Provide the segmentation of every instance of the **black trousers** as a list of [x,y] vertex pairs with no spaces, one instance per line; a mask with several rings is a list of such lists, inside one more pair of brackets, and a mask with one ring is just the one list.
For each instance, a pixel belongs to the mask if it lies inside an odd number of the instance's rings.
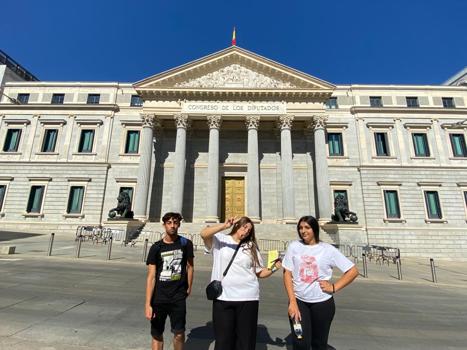
[[331,299],[322,302],[314,303],[307,303],[297,299],[298,306],[301,316],[301,322],[303,333],[302,339],[298,339],[295,335],[293,328],[293,323],[290,319],[290,323],[293,340],[293,350],[327,350],[328,339],[330,328],[335,312],[335,307],[334,298],[329,298]]
[[213,323],[215,338],[215,350],[254,350],[256,345],[256,338],[259,301],[225,301],[213,300]]

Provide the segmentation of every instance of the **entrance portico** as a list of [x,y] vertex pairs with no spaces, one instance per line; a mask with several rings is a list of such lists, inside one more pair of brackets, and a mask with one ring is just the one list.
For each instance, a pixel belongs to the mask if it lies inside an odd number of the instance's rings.
[[[153,175],[152,153],[160,151],[153,148],[152,130],[148,118],[157,121],[152,127],[162,128],[168,155],[163,164],[164,179],[152,178],[152,186],[162,186],[161,211],[178,210],[195,222],[217,222],[225,214],[221,211],[226,205],[223,195],[223,174],[244,178],[244,215],[250,216],[254,222],[285,223],[295,223],[298,217],[309,213],[311,207],[318,209],[316,214],[322,221],[331,219],[331,197],[327,172],[327,157],[325,131],[326,117],[324,103],[332,93],[334,85],[297,71],[237,47],[231,47],[212,55],[136,83],[134,87],[144,101],[142,117],[145,121],[142,138],[142,153],[135,199],[135,213],[140,219],[158,219],[149,217],[149,207],[155,199],[146,197],[151,191],[149,178]],[[302,145],[311,124],[313,132],[314,150],[298,157],[294,149]],[[316,183],[309,183],[293,169],[316,170]],[[314,202],[315,198],[304,197],[303,192],[310,185],[316,195],[317,205],[305,205],[303,201]],[[312,155],[316,158],[309,162],[298,162],[293,159]],[[191,208],[192,213],[185,213],[183,208]],[[193,155],[187,163],[187,152]],[[307,168],[314,164],[315,169]]]

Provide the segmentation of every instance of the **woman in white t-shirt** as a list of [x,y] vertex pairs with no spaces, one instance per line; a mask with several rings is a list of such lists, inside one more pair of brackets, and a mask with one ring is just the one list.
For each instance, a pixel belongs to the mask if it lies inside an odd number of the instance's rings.
[[[293,350],[301,349],[326,350],[329,332],[335,309],[333,294],[342,289],[353,281],[358,275],[358,271],[354,264],[333,246],[319,241],[319,224],[313,216],[304,216],[298,221],[297,229],[300,240],[294,241],[289,244],[282,264],[284,271],[284,284],[289,300],[288,312],[293,338]],[[331,283],[332,271],[335,266],[344,273],[337,281]],[[300,338],[294,331],[294,323],[300,323],[302,328],[302,335]]]
[[[201,236],[207,248],[212,249],[213,259],[213,268],[210,280],[222,280],[222,294],[213,303],[213,325],[215,336],[215,350],[255,350],[259,300],[259,287],[258,278],[269,277],[280,265],[280,261],[271,269],[263,267],[263,263],[255,237],[254,225],[248,217],[243,217],[239,219],[229,218],[225,222],[204,228],[201,232]],[[238,245],[241,244],[237,253],[225,277],[222,276]],[[232,227],[231,231],[228,235],[221,232]]]

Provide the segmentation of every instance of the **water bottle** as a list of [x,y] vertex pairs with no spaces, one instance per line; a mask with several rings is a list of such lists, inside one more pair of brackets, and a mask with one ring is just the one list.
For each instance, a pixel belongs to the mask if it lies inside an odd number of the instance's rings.
[[297,338],[298,339],[302,339],[303,332],[301,324],[298,320],[294,319],[293,322],[293,329],[295,334]]

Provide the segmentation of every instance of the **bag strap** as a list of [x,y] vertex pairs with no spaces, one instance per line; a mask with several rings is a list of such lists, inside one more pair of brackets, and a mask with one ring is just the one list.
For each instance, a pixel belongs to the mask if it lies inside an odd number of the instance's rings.
[[225,277],[230,267],[233,262],[234,259],[237,254],[240,247],[242,243],[241,241],[237,246],[235,251],[230,261],[223,274],[223,277]]

